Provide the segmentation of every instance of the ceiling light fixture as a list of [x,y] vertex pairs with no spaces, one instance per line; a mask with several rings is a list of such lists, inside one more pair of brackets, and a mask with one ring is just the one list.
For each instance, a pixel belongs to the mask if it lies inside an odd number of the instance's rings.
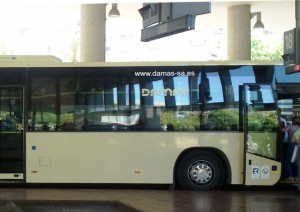
[[257,16],[257,20],[253,27],[253,29],[264,29],[264,25],[261,20],[261,12],[255,12],[251,13],[251,19],[256,16]]
[[113,2],[111,10],[109,12],[108,16],[111,17],[119,17],[120,15],[120,13],[118,9],[117,10],[117,5],[118,4],[114,3]]

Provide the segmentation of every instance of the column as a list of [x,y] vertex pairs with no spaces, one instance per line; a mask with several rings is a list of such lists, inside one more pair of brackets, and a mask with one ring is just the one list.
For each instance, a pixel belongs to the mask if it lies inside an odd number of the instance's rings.
[[228,54],[228,60],[251,60],[251,36],[250,9],[250,5],[239,5],[228,8],[228,16],[227,20],[228,32],[227,50]]
[[80,62],[105,62],[105,36],[106,26],[105,28],[106,20],[106,4],[81,4],[80,39]]

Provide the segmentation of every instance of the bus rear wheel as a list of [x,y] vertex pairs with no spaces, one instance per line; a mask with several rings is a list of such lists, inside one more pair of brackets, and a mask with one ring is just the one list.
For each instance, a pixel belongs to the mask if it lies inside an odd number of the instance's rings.
[[201,151],[195,151],[188,154],[181,159],[178,164],[176,171],[176,178],[177,182],[182,189],[189,190],[216,190],[220,188],[224,184],[226,173],[224,166],[221,160],[214,153],[207,151],[199,150]]

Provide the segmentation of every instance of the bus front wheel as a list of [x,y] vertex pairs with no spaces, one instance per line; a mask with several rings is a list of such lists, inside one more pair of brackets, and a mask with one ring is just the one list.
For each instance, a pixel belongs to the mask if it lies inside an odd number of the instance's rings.
[[202,151],[195,151],[188,154],[181,159],[178,164],[176,172],[176,178],[179,185],[182,189],[189,190],[217,190],[223,185],[226,175],[224,166],[221,160],[214,153],[207,151],[200,150]]

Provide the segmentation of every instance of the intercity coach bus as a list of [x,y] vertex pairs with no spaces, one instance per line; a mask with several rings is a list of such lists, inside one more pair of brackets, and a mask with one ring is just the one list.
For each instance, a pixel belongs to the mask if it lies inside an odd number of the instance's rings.
[[[197,190],[212,190],[221,188],[224,184],[243,185],[274,185],[280,180],[282,171],[281,161],[280,116],[279,100],[293,99],[293,103],[298,101],[300,74],[286,75],[284,66],[267,63],[241,62],[196,62],[156,63],[152,62],[140,63],[74,63],[52,62],[13,62],[0,64],[0,178],[2,182],[14,182],[34,184],[46,183],[117,184],[166,184],[175,185],[182,189]],[[297,103],[289,109],[297,109]]]

